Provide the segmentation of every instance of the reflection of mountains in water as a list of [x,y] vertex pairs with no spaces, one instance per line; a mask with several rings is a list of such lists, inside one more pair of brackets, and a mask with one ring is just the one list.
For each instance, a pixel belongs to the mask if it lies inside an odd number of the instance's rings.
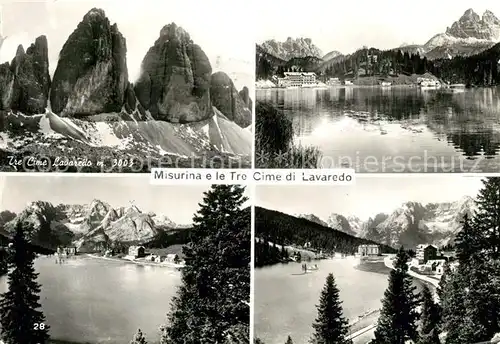
[[416,121],[425,124],[435,135],[438,140],[446,141],[467,157],[476,157],[480,155],[485,157],[498,155],[500,151],[500,88],[488,88],[468,90],[462,93],[450,93],[440,90],[431,90],[423,91],[419,89],[406,87],[394,87],[390,89],[385,89],[378,87],[335,87],[323,90],[272,90],[259,94],[259,100],[271,102],[288,112],[301,115],[293,119],[299,136],[308,132],[327,117],[335,117],[342,116],[346,111],[351,112],[368,113],[376,115],[389,121]]

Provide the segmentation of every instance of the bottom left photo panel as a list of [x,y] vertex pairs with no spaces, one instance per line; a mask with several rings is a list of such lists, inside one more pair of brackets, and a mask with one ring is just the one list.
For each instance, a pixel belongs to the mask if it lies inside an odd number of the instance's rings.
[[101,343],[164,344],[218,343],[225,344],[249,343],[250,309],[251,213],[250,193],[246,186],[230,185],[150,185],[148,176],[59,176],[47,174],[34,176],[0,176],[0,344],[38,343],[67,344]]

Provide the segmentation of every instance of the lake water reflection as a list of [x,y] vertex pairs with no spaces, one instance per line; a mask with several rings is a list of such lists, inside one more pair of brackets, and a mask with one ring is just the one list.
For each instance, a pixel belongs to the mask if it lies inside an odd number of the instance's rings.
[[317,146],[323,154],[322,167],[353,167],[358,172],[500,172],[500,88],[487,88],[467,89],[460,92],[451,92],[447,90],[423,90],[415,87],[395,86],[390,88],[376,87],[333,87],[326,89],[275,89],[257,90],[256,99],[273,103],[291,119],[295,130],[297,144]]

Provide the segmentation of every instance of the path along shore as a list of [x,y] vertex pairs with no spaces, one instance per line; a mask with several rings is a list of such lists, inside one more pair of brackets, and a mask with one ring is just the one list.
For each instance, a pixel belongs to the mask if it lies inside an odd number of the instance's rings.
[[[352,339],[355,344],[367,343],[374,337],[374,333],[376,328],[376,322],[379,314],[379,310],[377,310],[364,317],[360,319],[359,323],[363,323],[372,322],[368,325],[360,328],[358,323],[351,325],[351,328],[357,328],[355,332],[351,333],[348,339]],[[436,289],[437,289],[439,282],[438,280],[424,275],[419,274],[411,270],[408,270],[409,275],[425,283],[429,283]],[[384,265],[391,270],[394,269],[393,264],[393,260],[394,256],[389,255],[384,257]],[[437,294],[435,293],[434,297],[437,299]]]

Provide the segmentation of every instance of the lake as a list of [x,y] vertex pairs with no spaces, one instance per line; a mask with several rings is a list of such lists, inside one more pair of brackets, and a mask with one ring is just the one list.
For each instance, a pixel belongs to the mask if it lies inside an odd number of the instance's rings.
[[346,259],[334,259],[315,261],[320,269],[307,274],[301,274],[301,265],[296,263],[282,264],[256,269],[255,274],[254,318],[255,328],[255,336],[263,340],[265,344],[284,344],[289,334],[295,343],[307,343],[312,333],[312,324],[317,315],[316,303],[318,304],[320,293],[323,288],[328,274],[333,273],[340,292],[345,317],[351,321],[357,320],[359,316],[380,308],[384,292],[388,284],[388,276],[383,274],[358,270],[354,267],[358,261],[353,256]]
[[[166,267],[144,266],[128,263],[77,256],[61,264],[55,264],[55,257],[39,257],[35,262],[36,269],[39,274],[38,282],[42,284],[41,301],[47,324],[51,327],[51,338],[79,342],[121,344],[130,342],[139,327],[146,335],[149,343],[159,343],[159,326],[165,323],[171,299],[176,293],[177,287],[180,283],[180,271]],[[4,292],[7,286],[5,276],[0,281],[0,292]]]
[[256,100],[274,103],[292,120],[297,144],[318,147],[323,155],[321,166],[327,168],[350,167],[359,172],[500,172],[500,88],[482,88],[468,89],[453,93],[448,90],[426,90],[409,86],[377,87],[340,86],[323,89],[260,89],[256,91]]

